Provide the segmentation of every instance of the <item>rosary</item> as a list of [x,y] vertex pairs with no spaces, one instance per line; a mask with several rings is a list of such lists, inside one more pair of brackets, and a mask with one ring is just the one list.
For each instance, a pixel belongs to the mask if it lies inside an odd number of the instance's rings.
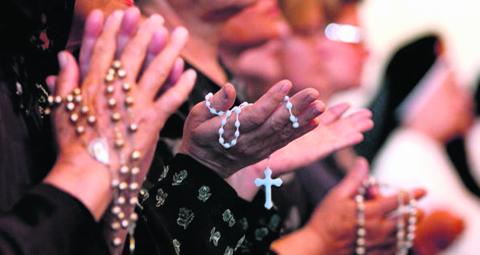
[[[398,219],[397,224],[397,251],[396,255],[407,255],[409,249],[412,247],[415,236],[417,217],[416,201],[412,193],[408,193],[408,204],[404,204],[404,197],[407,193],[399,189],[398,196],[398,207],[397,214]],[[251,104],[245,102],[225,112],[214,109],[211,105],[210,100],[214,95],[210,93],[205,96],[205,103],[211,114],[224,118],[221,121],[221,126],[218,131],[219,137],[219,142],[226,150],[236,145],[240,134],[240,124],[239,117],[244,107]],[[355,197],[357,209],[357,227],[356,232],[357,238],[355,244],[355,254],[360,255],[367,255],[366,242],[367,232],[365,226],[366,222],[365,215],[365,207],[364,202],[369,188],[374,186],[381,187],[388,187],[388,185],[379,182],[372,177],[365,181]],[[281,187],[282,182],[281,178],[271,179],[272,171],[269,167],[270,155],[267,160],[267,168],[264,170],[265,178],[263,179],[256,178],[255,182],[256,186],[265,185],[266,201],[264,206],[269,210],[273,207],[271,196],[271,186]],[[225,127],[227,120],[234,112],[236,116],[234,137],[230,142],[226,142],[223,136],[225,132]],[[293,128],[298,128],[299,124],[297,119],[292,112],[292,104],[287,96],[285,96],[286,107],[290,114],[289,119],[292,123]],[[409,215],[405,225],[404,215]]]
[[[114,138],[110,140],[102,137],[86,141],[85,133],[87,127],[95,128],[97,119],[90,108],[84,102],[81,88],[76,88],[73,92],[64,97],[58,96],[49,96],[48,100],[50,107],[45,110],[45,114],[50,114],[53,108],[64,104],[64,109],[68,112],[70,123],[75,126],[75,131],[77,136],[83,143],[87,150],[93,158],[107,167],[110,172],[111,178],[111,188],[113,196],[113,200],[110,212],[113,217],[110,226],[113,236],[109,243],[113,248],[115,254],[119,254],[123,241],[123,237],[119,230],[123,229],[129,232],[130,238],[129,248],[132,255],[135,249],[134,230],[138,219],[138,215],[130,209],[139,203],[137,196],[140,186],[138,176],[140,173],[139,163],[142,155],[138,150],[132,149],[135,147],[132,135],[136,132],[138,127],[136,123],[132,122],[133,117],[131,108],[134,104],[134,100],[131,94],[132,85],[123,81],[127,74],[123,68],[121,62],[117,60],[113,62],[104,79],[105,85],[105,94],[107,98],[107,106],[110,112],[110,126],[113,130],[114,134]],[[119,104],[114,97],[117,88],[113,83],[117,81],[121,84],[121,90],[124,95],[124,101],[121,102],[128,113],[127,120],[124,119],[118,110]],[[113,169],[111,165],[109,147],[113,147],[120,163],[119,169]]]
[[[211,106],[210,100],[214,94],[210,93],[205,96],[205,104],[210,111],[210,113],[224,118],[221,121],[221,125],[218,131],[219,137],[219,142],[226,150],[237,144],[237,141],[240,136],[240,124],[239,117],[244,107],[251,104],[247,102],[243,102],[243,103],[225,112],[217,110]],[[265,202],[265,208],[270,209],[273,207],[273,204],[271,196],[271,189],[272,185],[279,187],[281,186],[282,182],[281,178],[271,179],[272,171],[269,166],[270,157],[269,155],[267,162],[267,166],[264,171],[265,177],[264,179],[257,178],[255,181],[255,186],[265,186],[265,193],[266,197]],[[230,142],[226,142],[223,136],[225,132],[225,127],[228,118],[232,117],[233,112],[235,115],[235,121],[234,125],[235,127],[234,138]],[[290,115],[289,120],[292,124],[293,129],[299,127],[298,119],[293,115],[292,110],[293,105],[290,101],[289,96],[285,96],[284,101],[286,102],[285,106],[289,112]]]
[[[398,204],[397,215],[398,219],[397,224],[397,250],[396,255],[407,255],[409,249],[412,247],[415,236],[417,217],[416,200],[411,192],[408,193],[408,204],[405,204],[404,200],[404,196],[407,192],[398,189]],[[378,182],[375,178],[371,177],[365,181],[355,197],[355,201],[357,206],[357,236],[355,253],[358,255],[366,255],[367,253],[365,245],[366,241],[367,232],[365,228],[365,207],[364,203],[367,190],[371,187],[388,187],[387,184]],[[407,219],[405,224],[404,215],[408,215]]]

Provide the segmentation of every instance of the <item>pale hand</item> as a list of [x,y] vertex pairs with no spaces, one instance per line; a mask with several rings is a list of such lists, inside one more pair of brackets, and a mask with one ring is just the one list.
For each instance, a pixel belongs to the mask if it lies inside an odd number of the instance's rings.
[[[183,65],[179,58],[179,54],[188,37],[188,32],[182,28],[176,30],[170,35],[163,25],[163,18],[157,15],[150,18],[139,29],[140,13],[136,7],[124,11],[114,11],[105,22],[101,11],[95,11],[87,18],[80,56],[80,68],[71,54],[63,52],[58,55],[61,69],[58,76],[52,76],[46,79],[54,95],[63,97],[80,87],[83,103],[96,118],[95,126],[86,125],[84,133],[78,137],[75,125],[69,122],[71,115],[62,104],[52,113],[59,153],[56,165],[44,181],[61,189],[80,200],[90,211],[97,221],[101,218],[111,201],[112,193],[110,184],[112,177],[110,171],[117,172],[120,168],[120,161],[115,151],[121,150],[114,143],[116,130],[127,130],[127,122],[118,121],[118,127],[111,123],[112,108],[121,115],[122,120],[128,119],[137,124],[138,132],[129,133],[130,142],[121,151],[127,151],[127,156],[133,149],[140,152],[140,172],[137,177],[139,181],[143,180],[152,160],[159,133],[167,119],[184,101],[193,87],[196,75],[194,71],[179,72]],[[115,88],[114,98],[118,104],[107,106],[105,77],[114,60],[119,60],[127,75],[121,82],[117,81],[111,83]],[[90,142],[99,138],[105,138],[109,156],[109,167],[95,160],[87,150]],[[134,105],[127,107],[121,102],[125,101],[126,93],[122,93],[123,84],[130,84],[129,96],[133,98]],[[159,94],[165,84],[174,84],[162,94]],[[133,204],[126,209],[132,211]],[[107,235],[114,232],[109,229]]]
[[[270,160],[270,167],[273,172],[273,176],[278,176],[284,173],[293,171],[297,169],[311,164],[326,157],[330,154],[340,149],[357,144],[363,140],[363,133],[369,130],[373,127],[372,115],[369,110],[362,110],[344,117],[341,116],[351,107],[346,103],[342,103],[328,108],[326,112],[319,116],[320,124],[314,130],[295,140],[286,146],[273,153]],[[259,188],[252,183],[255,179],[263,176],[263,171],[266,167],[266,159],[256,164],[246,167],[232,176],[227,180],[242,198],[249,200],[253,199]]]

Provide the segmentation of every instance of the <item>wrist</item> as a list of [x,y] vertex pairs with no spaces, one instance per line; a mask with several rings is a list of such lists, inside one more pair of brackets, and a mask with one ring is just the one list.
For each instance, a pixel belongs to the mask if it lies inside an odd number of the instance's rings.
[[107,167],[91,158],[86,151],[75,153],[74,157],[68,156],[68,154],[59,155],[56,163],[51,171],[44,180],[44,182],[54,186],[76,198],[83,203],[97,221],[100,219],[111,201],[112,194],[110,189],[111,175]]
[[[196,148],[190,147],[184,144],[182,144],[179,153],[184,154],[190,157],[196,161],[214,172],[219,176],[224,179],[226,179],[230,177],[235,172],[231,171],[227,171],[226,167],[222,167],[222,165],[217,163],[219,161],[211,160],[210,161],[210,156],[207,151],[208,151],[208,149],[204,149],[204,150]],[[193,153],[193,151],[197,152],[198,153]]]
[[265,166],[265,162],[262,161],[256,164],[251,165],[242,169],[226,179],[227,183],[234,188],[240,198],[248,201],[252,201],[257,193],[259,189],[259,187],[255,185],[255,180],[258,178],[263,178],[263,173],[262,166]]

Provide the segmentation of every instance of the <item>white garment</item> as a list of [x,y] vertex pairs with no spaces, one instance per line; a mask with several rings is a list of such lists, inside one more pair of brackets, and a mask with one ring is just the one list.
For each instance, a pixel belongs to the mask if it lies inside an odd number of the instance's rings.
[[427,195],[417,203],[427,214],[439,209],[443,209],[455,214],[465,221],[465,230],[450,247],[440,254],[445,255],[478,255],[480,248],[480,200],[467,190],[456,172],[445,151],[444,146],[418,132],[401,128],[394,131],[386,142],[372,166],[374,174],[379,180],[384,181],[392,185],[406,189],[423,188],[427,189]]
[[471,163],[471,167],[472,175],[476,181],[479,186],[480,184],[480,119],[477,119],[467,135],[466,144],[467,150],[467,154]]

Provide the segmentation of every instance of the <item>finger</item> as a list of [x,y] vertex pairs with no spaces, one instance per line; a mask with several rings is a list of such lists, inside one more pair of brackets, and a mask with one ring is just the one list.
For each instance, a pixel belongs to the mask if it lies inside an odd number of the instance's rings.
[[158,29],[153,33],[151,41],[149,43],[147,50],[147,55],[142,70],[145,70],[155,58],[164,48],[167,42],[168,36],[168,31],[165,29]]
[[159,119],[158,123],[165,123],[169,116],[186,100],[192,89],[195,83],[196,77],[196,72],[190,69],[183,73],[183,74],[175,85],[159,98],[157,100],[155,103],[155,108],[158,112]]
[[81,75],[82,79],[87,76],[90,66],[90,58],[96,41],[98,37],[101,33],[103,29],[103,19],[104,21],[103,13],[99,10],[94,10],[87,18],[85,25],[84,31],[84,35],[82,40],[82,44],[80,52],[79,59],[81,71]]
[[[380,236],[374,239],[370,238],[367,238],[366,243],[367,251],[369,251],[368,254],[380,254],[384,255],[389,254],[395,254],[395,251],[394,253],[390,253],[392,247],[396,247],[397,241],[398,241],[395,235],[391,236]],[[396,231],[396,226],[394,226],[394,234]]]
[[348,116],[344,118],[334,120],[334,121],[326,126],[328,127],[329,125],[339,131],[335,134],[339,134],[335,141],[334,146],[334,150],[342,149],[342,148],[355,145],[363,141],[364,137],[362,133],[363,133],[373,128],[373,122],[371,119],[371,112],[367,110],[362,110],[358,112]]
[[146,99],[150,98],[152,99],[156,97],[157,93],[165,82],[169,75],[176,60],[179,56],[180,52],[184,46],[188,38],[188,32],[185,28],[181,27],[173,31],[169,42],[166,46],[164,50],[157,56],[147,68],[141,78],[139,84],[139,93],[142,93]]
[[121,54],[124,50],[127,45],[134,36],[137,30],[138,22],[139,24],[141,14],[138,8],[132,7],[133,8],[128,8],[125,12],[121,23],[120,28],[117,39],[117,50],[116,59],[119,59]]
[[[232,84],[227,84],[223,87],[216,93],[213,96],[209,101],[211,106],[218,111],[225,111],[230,108],[231,108],[235,101],[236,92]],[[217,116],[216,114],[212,113],[206,105],[206,102],[201,102],[194,107],[190,113],[193,117],[189,119],[193,122],[189,125],[196,128],[206,121],[213,118]],[[212,139],[216,139],[217,133],[213,133],[208,131],[211,129],[211,125],[203,125],[202,132],[199,133],[206,134],[210,134]],[[211,124],[220,127],[220,120],[218,120],[218,123]]]
[[340,118],[350,107],[349,103],[344,102],[333,106],[328,108],[324,114],[320,117],[320,125],[327,125]]
[[[371,206],[371,210],[366,209],[366,216],[368,217],[369,215],[374,216],[386,216],[398,208],[398,195],[393,195],[388,197],[377,200],[367,201],[367,207]],[[411,192],[413,192],[413,197],[417,200],[421,198],[426,195],[426,191],[423,189],[415,189]],[[409,202],[409,196],[404,195],[403,198],[405,204]]]
[[242,131],[244,132],[248,132],[258,127],[264,123],[273,113],[284,100],[285,97],[291,89],[292,85],[290,81],[285,80],[279,82],[269,89],[266,94],[265,94],[251,106],[241,115]]
[[372,199],[378,199],[382,197],[381,190],[380,192],[380,187],[378,186],[372,186],[367,189],[368,194],[367,192],[369,198]]
[[[319,120],[320,116],[324,113],[325,109],[325,105],[322,101],[318,100],[315,100],[314,102],[307,106],[305,110],[299,115],[298,115],[297,119],[299,123],[300,128],[309,125],[310,127],[315,127],[319,124]],[[305,100],[306,103],[310,100]],[[315,125],[310,125],[308,124],[313,124]]]
[[367,219],[366,224],[366,230],[369,237],[366,241],[366,245],[367,249],[376,247],[378,248],[388,246],[393,243],[396,243],[396,235],[398,227],[398,222],[397,218],[386,219],[382,217],[380,218]]
[[[278,141],[283,143],[291,141],[291,136],[298,128],[305,125],[324,111],[324,104],[320,101],[313,105],[313,110],[309,111],[310,105],[316,101],[318,97],[318,92],[313,89],[306,89],[294,95],[290,100],[291,105],[292,103],[292,110],[293,118],[295,118],[298,123],[298,127],[293,127],[292,117],[289,110],[286,106],[286,102],[282,102],[268,118],[261,127],[255,130],[256,137],[270,138],[273,136],[272,142]],[[255,111],[246,111],[242,118],[244,119],[254,118]],[[248,126],[242,129],[248,131]]]
[[352,116],[355,120],[358,120],[367,119],[372,117],[372,112],[370,110],[366,109],[362,109],[348,116]]
[[364,109],[351,115],[351,118],[355,126],[355,131],[363,133],[372,129],[374,125],[374,123],[371,118],[372,118],[372,112],[369,110]]
[[[162,27],[163,22],[163,18],[158,15],[152,15],[141,27],[132,39],[126,45],[124,50],[121,55],[120,59],[126,72],[128,73],[127,82],[132,83],[136,82],[138,74],[139,74],[146,56],[147,54],[147,49],[153,37],[155,31],[163,28],[165,37],[167,34],[166,29]],[[137,20],[138,23],[138,17]]]
[[53,93],[62,97],[72,92],[76,88],[78,87],[79,83],[80,74],[79,69],[74,57],[70,53],[63,51],[58,54],[58,58],[60,67],[60,71],[58,76],[56,80],[56,87]]
[[179,81],[178,80],[182,74],[183,72],[184,66],[184,62],[182,58],[178,58],[175,62],[175,63],[170,74],[165,83],[161,88],[157,95],[157,98],[160,94],[161,95],[175,84]]
[[358,157],[353,168],[349,172],[345,178],[338,184],[335,190],[339,197],[344,198],[351,198],[358,193],[359,188],[362,186],[363,182],[368,176],[369,171],[369,167],[368,163],[364,158]]
[[[264,139],[264,147],[270,147],[271,153],[272,153],[278,149],[282,148],[292,141],[312,130],[318,126],[318,120],[315,119],[324,111],[325,107],[324,103],[318,100],[316,100],[308,106],[297,118],[299,126],[298,128],[293,128],[293,123],[289,120],[290,116],[288,110],[276,109],[284,116],[276,117],[277,121],[272,120],[269,124],[265,123],[253,137],[254,140],[260,139]],[[273,119],[275,115],[280,115],[275,112],[272,116]],[[303,102],[309,102],[309,99],[304,99]]]
[[385,240],[385,244],[379,246],[368,248],[367,249],[367,254],[376,255],[393,255],[397,254],[397,249],[398,251],[397,244],[397,239],[394,237],[389,237],[388,240]]
[[426,195],[427,195],[427,191],[426,190],[421,188],[417,188],[412,191],[413,193],[413,197],[417,200],[418,200],[422,198]]
[[356,132],[351,134],[350,134],[340,141],[342,143],[337,143],[334,149],[334,151],[335,151],[351,146],[358,144],[363,141],[364,137],[363,134]]
[[[366,203],[366,217],[371,217],[386,216],[390,213],[398,208],[398,197],[397,195],[393,195],[388,197],[382,198],[378,200],[368,201]],[[368,209],[371,202],[371,210]]]
[[89,75],[93,80],[97,81],[103,78],[107,70],[110,66],[115,56],[116,48],[116,37],[118,30],[119,30],[123,15],[123,11],[117,10],[110,15],[105,23],[102,34],[98,38],[93,49],[93,54],[92,52],[89,71]]
[[50,94],[54,94],[56,89],[57,76],[53,75],[51,75],[46,78],[46,83],[49,89],[50,93]]
[[162,94],[177,82],[183,72],[184,68],[184,62],[182,58],[177,58],[169,76],[164,86],[163,85],[159,93],[160,94]]
[[[311,121],[295,130],[293,135],[292,135],[290,140],[293,141],[298,138],[306,134],[315,129],[319,126],[319,117],[314,117],[316,118],[311,119]],[[314,115],[317,113],[321,112],[321,105],[319,106],[315,106],[316,104],[315,102],[312,107],[311,111],[315,113],[311,114]],[[275,147],[279,149],[282,148],[287,145],[285,144],[286,145]]]

